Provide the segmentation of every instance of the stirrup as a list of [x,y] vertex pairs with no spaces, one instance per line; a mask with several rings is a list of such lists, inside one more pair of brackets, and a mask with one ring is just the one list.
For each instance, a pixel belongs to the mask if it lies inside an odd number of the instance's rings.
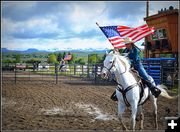
[[110,98],[114,101],[118,101],[117,97],[115,96],[117,95],[115,95]]
[[115,92],[111,95],[111,99],[114,101],[118,101],[116,94],[116,92]]
[[157,89],[159,90],[155,90],[153,94],[155,97],[156,98],[161,94],[161,90]]

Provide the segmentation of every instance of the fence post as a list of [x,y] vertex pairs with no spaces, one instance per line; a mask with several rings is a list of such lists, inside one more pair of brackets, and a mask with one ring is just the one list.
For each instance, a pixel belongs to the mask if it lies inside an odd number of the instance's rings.
[[74,75],[76,75],[76,64],[74,64]]
[[84,72],[83,66],[83,64],[82,67],[82,73],[81,73],[83,77]]
[[[28,66],[29,74],[29,82],[30,80],[30,68]],[[30,65],[30,64],[29,63],[29,65]]]
[[160,84],[164,83],[163,82],[163,73],[164,75],[163,65],[162,58],[160,61],[160,76],[161,80],[160,78]]
[[97,82],[97,69],[98,67],[96,63],[95,66],[95,71],[94,69],[95,74],[94,72],[95,78],[95,85]]
[[14,67],[15,73],[15,85],[16,83],[16,73],[17,75],[16,70],[16,62],[15,64],[15,69]]
[[58,65],[59,64],[55,63],[55,71],[56,81],[56,85],[58,82]]
[[88,58],[87,71],[87,76],[89,79],[89,55],[88,53]]
[[96,57],[95,68],[95,72],[94,70],[95,74],[94,72],[95,76],[95,85],[97,82],[97,74],[98,68],[97,59],[98,57],[96,53]]

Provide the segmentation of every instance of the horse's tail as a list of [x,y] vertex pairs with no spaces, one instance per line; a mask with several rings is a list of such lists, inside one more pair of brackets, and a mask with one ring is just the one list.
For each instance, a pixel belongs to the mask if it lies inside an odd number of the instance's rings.
[[176,99],[178,96],[179,95],[175,96],[171,96],[167,93],[166,89],[168,88],[164,85],[162,83],[161,85],[157,85],[157,86],[161,91],[161,95],[160,93],[161,96],[166,98],[169,99]]

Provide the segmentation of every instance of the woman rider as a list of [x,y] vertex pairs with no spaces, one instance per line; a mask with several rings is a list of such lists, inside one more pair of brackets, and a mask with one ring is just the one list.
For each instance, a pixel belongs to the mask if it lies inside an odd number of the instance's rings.
[[[155,86],[149,77],[149,76],[143,66],[141,62],[140,51],[140,49],[134,45],[134,43],[131,38],[128,37],[124,39],[125,44],[126,48],[124,51],[124,53],[128,53],[128,56],[131,61],[131,65],[133,66],[135,70],[137,70],[143,81],[149,88],[152,93],[156,98],[160,95],[161,91]],[[113,93],[114,95],[111,96],[111,99],[115,101],[117,100],[116,96],[115,95],[115,93]]]

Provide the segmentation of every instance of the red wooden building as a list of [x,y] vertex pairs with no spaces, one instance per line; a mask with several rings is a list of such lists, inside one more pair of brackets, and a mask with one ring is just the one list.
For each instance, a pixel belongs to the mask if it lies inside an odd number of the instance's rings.
[[173,9],[172,5],[168,10],[165,9],[157,12],[159,13],[145,18],[144,19],[149,27],[155,27],[155,32],[154,34],[147,37],[146,36],[145,49],[145,54],[144,52],[145,58],[161,57],[161,54],[172,54],[172,56],[177,57],[178,53],[178,9]]

